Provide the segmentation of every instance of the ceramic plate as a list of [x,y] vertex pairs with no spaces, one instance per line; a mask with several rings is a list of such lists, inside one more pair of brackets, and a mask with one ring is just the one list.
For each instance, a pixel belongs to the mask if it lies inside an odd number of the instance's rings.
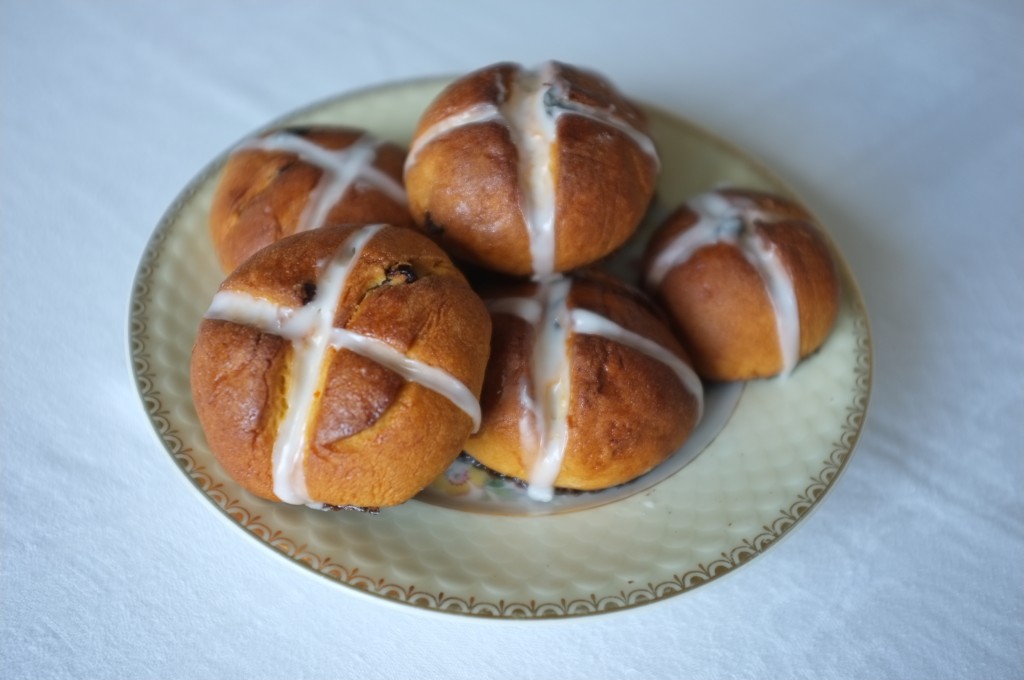
[[[826,345],[786,379],[713,386],[709,422],[702,436],[646,478],[604,496],[580,494],[546,509],[524,506],[513,487],[459,463],[419,498],[375,516],[349,512],[324,512],[266,502],[249,495],[225,474],[207,447],[189,393],[189,359],[198,324],[222,278],[208,237],[206,219],[223,155],[209,164],[180,194],[157,227],[142,257],[132,291],[129,330],[130,365],[145,409],[164,448],[200,492],[238,526],[291,561],[349,589],[429,610],[479,616],[526,619],[588,615],[646,604],[684,593],[735,570],[772,546],[818,505],[848,462],[863,423],[870,390],[872,359],[868,320],[855,281],[839,255],[844,295],[838,322]],[[675,115],[647,108],[663,163],[654,213],[661,212],[694,194],[724,183],[792,194],[777,178],[743,153]],[[419,113],[447,82],[439,79],[391,85],[342,96],[311,106],[274,123],[336,123],[365,127],[385,139],[407,145]],[[628,274],[634,262],[628,248],[617,264]]]

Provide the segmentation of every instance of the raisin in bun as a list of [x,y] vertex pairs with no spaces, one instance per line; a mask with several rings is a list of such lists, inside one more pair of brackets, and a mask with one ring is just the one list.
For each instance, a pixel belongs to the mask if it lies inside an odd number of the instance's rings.
[[316,228],[325,224],[364,224],[382,222],[402,226],[412,226],[401,176],[406,153],[398,146],[380,141],[362,130],[341,127],[319,126],[285,128],[242,142],[231,153],[219,179],[210,212],[210,228],[217,256],[225,272],[230,272],[259,249],[291,234]]
[[662,462],[685,442],[701,417],[703,390],[684,352],[655,307],[642,293],[608,276],[589,272],[522,285],[486,294],[495,332],[481,400],[483,422],[480,430],[464,445],[467,452],[488,468],[528,482],[530,496],[541,501],[550,497],[554,487],[592,491],[628,482]]
[[659,162],[643,113],[600,75],[558,62],[548,62],[533,72],[511,63],[501,63],[478,70],[452,83],[429,105],[418,125],[405,166],[405,178],[413,219],[455,257],[507,274],[544,276],[592,263],[621,245],[636,229],[653,195]]
[[799,360],[818,349],[830,333],[839,309],[839,280],[831,248],[810,214],[803,207],[784,197],[752,190],[724,189],[695,196],[668,217],[649,242],[644,268],[648,289],[667,309],[699,375],[714,380],[744,380],[791,372]]
[[211,449],[225,470],[246,489],[260,497],[294,504],[375,507],[395,505],[410,498],[441,473],[454,459],[479,418],[478,398],[489,350],[490,320],[483,303],[437,245],[413,230],[381,225],[363,227],[333,226],[293,235],[263,249],[236,269],[223,283],[201,324],[192,357],[191,378],[194,401]]

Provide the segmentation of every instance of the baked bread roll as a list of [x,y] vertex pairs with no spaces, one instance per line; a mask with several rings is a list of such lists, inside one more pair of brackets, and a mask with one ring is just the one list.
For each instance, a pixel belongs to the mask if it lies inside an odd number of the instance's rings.
[[550,500],[554,487],[583,490],[603,489],[630,481],[655,467],[683,444],[701,417],[703,394],[701,383],[690,367],[686,355],[652,303],[643,294],[607,276],[591,272],[512,287],[487,297],[494,328],[491,356],[481,398],[483,424],[464,446],[466,451],[484,465],[500,473],[527,481],[529,495],[536,500]]
[[699,375],[714,380],[743,380],[790,373],[800,359],[814,352],[826,339],[837,317],[839,302],[839,280],[831,247],[806,209],[786,198],[753,190],[725,189],[693,197],[668,218],[650,240],[644,266],[647,288],[668,310]]
[[381,222],[401,226],[412,226],[401,176],[405,153],[399,146],[379,141],[364,131],[343,127],[319,126],[285,128],[242,142],[233,150],[220,176],[210,212],[210,227],[216,253],[223,269],[229,273],[256,251],[288,235],[317,228],[325,224],[365,224]]
[[642,112],[599,75],[557,62],[549,62],[532,72],[512,63],[501,63],[478,70],[452,83],[428,106],[417,127],[404,170],[410,209],[417,223],[455,257],[507,274],[544,276],[592,263],[618,247],[635,231],[653,195],[659,161]]
[[437,245],[414,230],[381,225],[363,227],[332,226],[287,237],[252,256],[225,280],[202,321],[192,356],[191,380],[194,403],[211,449],[228,474],[258,497],[314,507],[339,506],[377,507],[395,505],[409,499],[447,468],[479,421],[479,395],[489,350],[490,320],[484,304]]

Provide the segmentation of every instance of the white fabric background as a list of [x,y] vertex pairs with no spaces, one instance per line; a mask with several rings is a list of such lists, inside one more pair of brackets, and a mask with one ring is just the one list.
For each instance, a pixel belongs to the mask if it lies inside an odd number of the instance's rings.
[[[546,0],[491,3],[271,2],[80,3],[0,2],[0,667],[4,678],[560,677],[969,677],[1008,678],[1024,675],[1024,274],[1024,5],[1018,2],[760,1],[567,5]],[[633,95],[683,114],[740,144],[781,173],[825,219],[862,285],[873,323],[876,369],[869,417],[858,451],[828,499],[792,536],[737,573],[687,595],[626,612],[561,622],[494,623],[436,615],[359,598],[321,579],[305,576],[216,515],[190,488],[154,439],[129,377],[125,348],[127,303],[133,274],[149,234],[176,193],[208,160],[246,132],[293,108],[328,95],[384,81],[465,71],[504,58],[532,64],[552,57],[602,70]]]

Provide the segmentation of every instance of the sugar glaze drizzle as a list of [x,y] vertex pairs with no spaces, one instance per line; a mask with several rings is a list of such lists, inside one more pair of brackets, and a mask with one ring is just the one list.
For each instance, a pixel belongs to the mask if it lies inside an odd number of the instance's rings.
[[395,202],[403,206],[407,205],[406,192],[400,183],[374,165],[380,141],[369,134],[364,134],[348,147],[336,150],[326,149],[297,134],[284,130],[274,132],[266,136],[245,140],[236,147],[235,151],[249,150],[295,154],[302,161],[319,168],[322,172],[320,179],[310,194],[299,220],[296,231],[305,231],[322,227],[333,207],[339,203],[352,186],[363,183],[383,193]]
[[798,363],[800,350],[800,327],[798,307],[792,278],[781,260],[776,247],[757,231],[755,222],[769,223],[776,221],[762,212],[742,205],[716,192],[707,192],[689,200],[686,205],[699,216],[698,222],[678,235],[655,257],[648,270],[647,283],[649,289],[656,290],[671,269],[686,263],[699,249],[718,243],[726,243],[736,246],[761,277],[775,314],[777,333],[783,365],[781,375],[788,375]]
[[567,303],[572,284],[571,278],[555,277],[539,282],[533,297],[496,298],[487,302],[491,314],[509,314],[522,318],[535,328],[535,338],[530,361],[530,386],[524,380],[519,387],[519,396],[523,409],[519,422],[520,436],[523,450],[535,452],[532,459],[524,462],[527,468],[528,496],[537,501],[549,501],[553,497],[554,483],[561,469],[568,438],[568,419],[571,372],[569,356],[570,333],[599,336],[613,341],[660,361],[676,374],[682,384],[697,399],[699,420],[703,410],[703,389],[699,378],[686,363],[660,345],[592,311],[580,308],[570,309]]
[[474,431],[479,428],[481,415],[478,400],[462,382],[444,370],[410,358],[384,342],[334,325],[334,320],[349,274],[367,243],[382,229],[384,225],[369,225],[358,230],[348,237],[331,260],[322,265],[313,300],[299,308],[282,305],[238,291],[221,291],[215,295],[205,318],[242,324],[291,341],[293,369],[287,388],[285,413],[278,427],[272,454],[273,491],[280,501],[322,509],[323,505],[309,497],[303,465],[308,447],[309,429],[314,403],[325,378],[328,349],[346,349],[369,359],[398,374],[406,380],[420,384],[448,399],[472,419]]
[[557,137],[557,120],[564,115],[577,115],[594,120],[624,133],[658,166],[660,162],[653,141],[610,109],[605,109],[573,101],[568,96],[568,84],[558,75],[556,62],[546,62],[535,70],[518,69],[510,87],[506,88],[499,75],[497,79],[498,103],[477,104],[440,120],[419,134],[410,149],[405,166],[407,172],[427,145],[457,129],[472,125],[494,122],[502,123],[508,130],[518,155],[518,181],[521,213],[528,233],[532,266],[535,279],[540,279],[555,273],[556,247],[556,203],[555,178],[552,172],[552,149]]

